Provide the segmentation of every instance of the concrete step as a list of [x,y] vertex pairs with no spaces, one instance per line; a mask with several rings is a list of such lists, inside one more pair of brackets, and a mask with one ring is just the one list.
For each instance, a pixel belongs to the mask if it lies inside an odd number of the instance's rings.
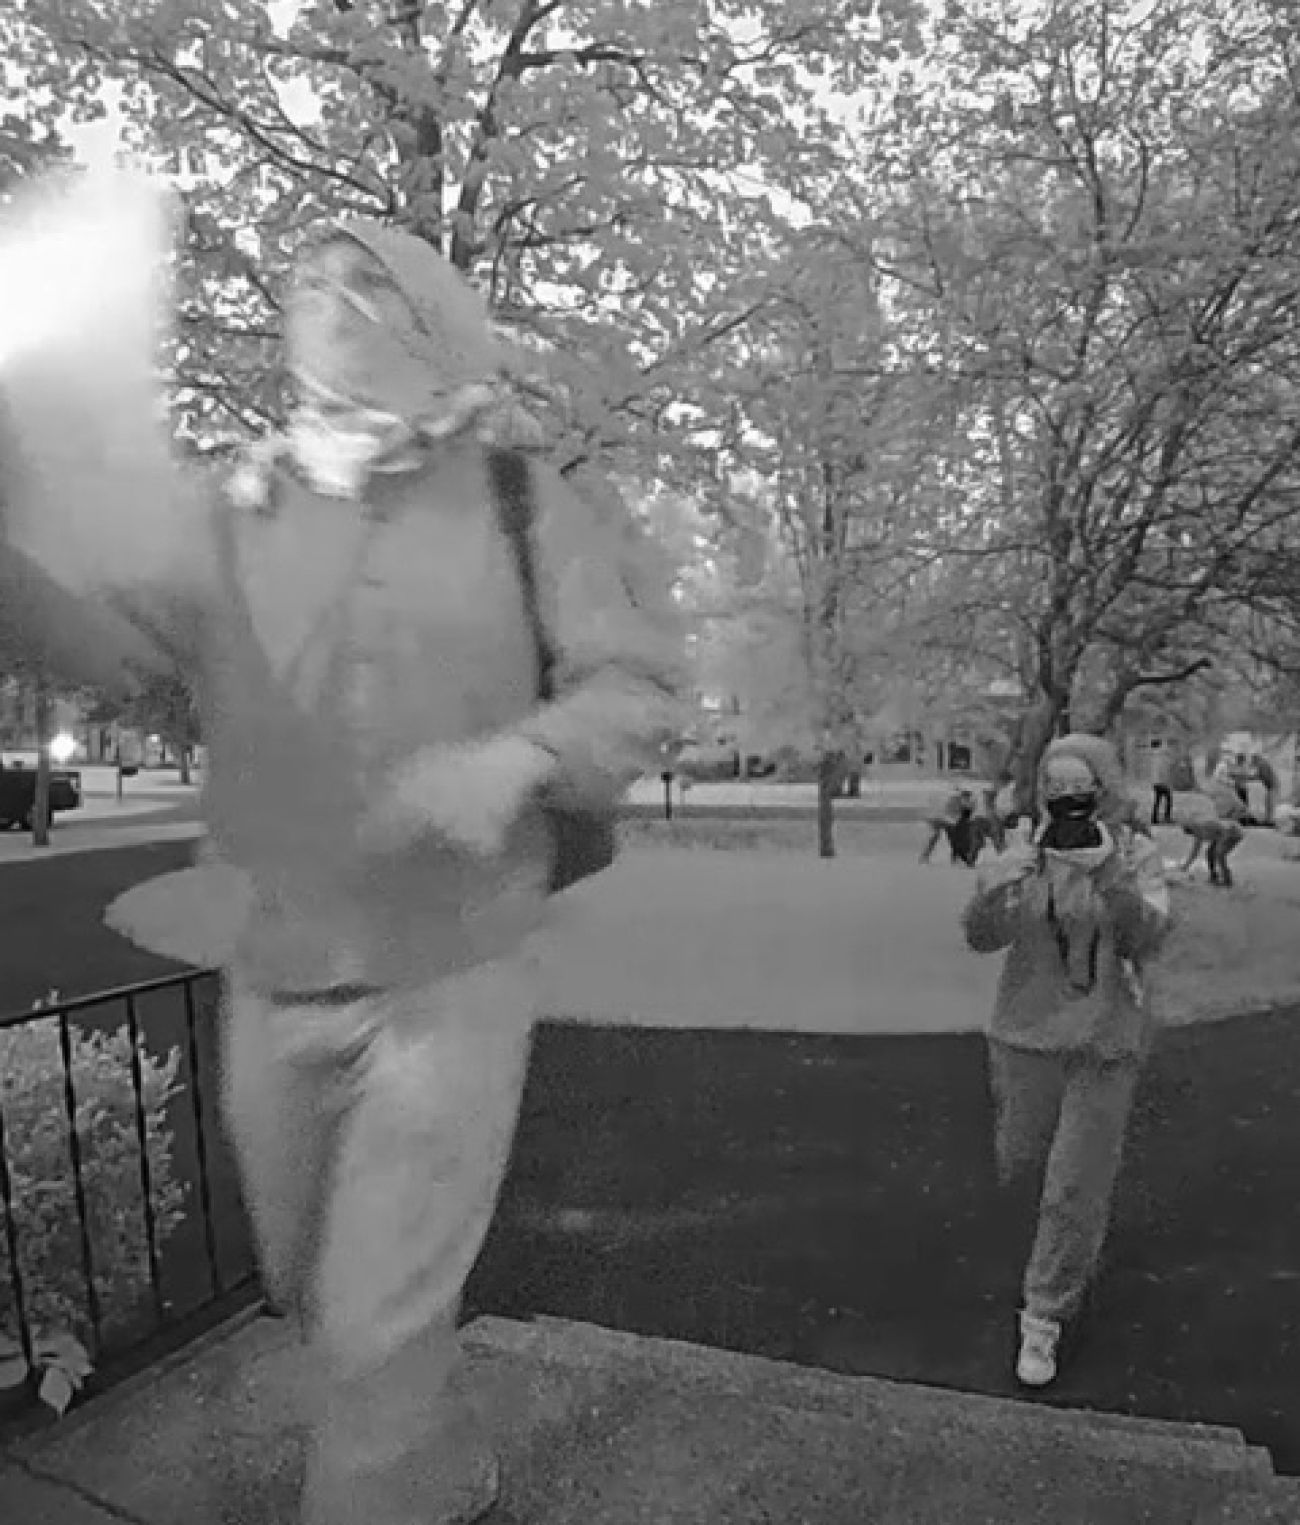
[[1198,1468],[1207,1472],[1267,1481],[1276,1477],[1268,1450],[1248,1445],[1241,1430],[1211,1424],[1185,1423],[1058,1407],[870,1377],[851,1376],[684,1342],[640,1336],[587,1324],[541,1317],[527,1323],[483,1319],[471,1325],[470,1333],[521,1356],[593,1363],[639,1361],[650,1367],[669,1365],[675,1373],[773,1405],[848,1418],[887,1417],[918,1424],[930,1422],[982,1432],[1011,1432],[1092,1444],[1109,1455]]
[[1272,1485],[1258,1489],[1235,1492],[1207,1507],[1196,1517],[1194,1525],[1300,1525],[1300,1483],[1293,1479],[1277,1479]]
[[[466,1328],[466,1393],[501,1457],[504,1489],[491,1525],[1300,1525],[1300,1499],[1233,1430],[1118,1420],[823,1372],[699,1347],[552,1321],[523,1325],[485,1318]],[[0,1455],[0,1521],[38,1525],[177,1525],[278,1525],[296,1518],[303,1438],[301,1416],[320,1377],[290,1322],[259,1320],[238,1325]],[[431,1493],[445,1454],[432,1444],[429,1459]]]
[[[1082,1413],[867,1378],[853,1378],[691,1345],[548,1320],[525,1325],[486,1319],[464,1332],[479,1381],[490,1392],[494,1366],[505,1376],[530,1370],[529,1449],[540,1472],[521,1478],[531,1520],[555,1525],[585,1517],[613,1524],[659,1518],[686,1525],[778,1519],[830,1525],[875,1521],[901,1525],[1184,1525],[1201,1519],[1231,1525],[1287,1504],[1266,1452],[1248,1445],[1238,1430]],[[562,1498],[553,1495],[556,1476],[568,1479]]]

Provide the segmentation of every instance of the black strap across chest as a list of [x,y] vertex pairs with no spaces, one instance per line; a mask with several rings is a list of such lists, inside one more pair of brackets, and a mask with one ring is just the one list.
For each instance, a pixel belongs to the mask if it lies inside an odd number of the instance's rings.
[[525,616],[535,645],[538,669],[538,700],[544,704],[554,699],[556,655],[541,612],[534,548],[534,501],[530,468],[527,458],[518,451],[495,449],[489,452],[488,468],[499,525],[512,549],[523,600]]

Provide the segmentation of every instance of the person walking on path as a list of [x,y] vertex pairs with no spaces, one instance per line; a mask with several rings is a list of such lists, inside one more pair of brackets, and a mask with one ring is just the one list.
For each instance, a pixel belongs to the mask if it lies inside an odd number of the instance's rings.
[[920,865],[929,865],[938,842],[945,837],[949,840],[952,862],[958,861],[957,843],[954,833],[964,819],[969,819],[973,811],[973,803],[969,791],[963,788],[952,788],[939,800],[926,820],[928,835],[919,859]]
[[1161,745],[1154,753],[1152,767],[1153,805],[1151,820],[1152,826],[1172,822],[1173,800],[1172,778],[1173,760],[1168,745]]
[[1104,1244],[1134,1094],[1152,1030],[1144,975],[1166,932],[1170,907],[1162,860],[1153,842],[1126,822],[1120,765],[1113,748],[1100,738],[1075,734],[1052,743],[1041,766],[1040,789],[1048,820],[1033,843],[1011,849],[986,870],[962,920],[969,945],[976,953],[1007,953],[989,1031],[989,1060],[996,1119],[996,1158],[1000,1180],[1007,1189],[1020,1185],[1037,1201],[1037,1230],[1024,1275],[1017,1376],[1027,1386],[1044,1387],[1057,1377],[1062,1332],[1082,1311]]
[[[683,656],[665,585],[627,517],[584,500],[541,464],[480,442],[501,362],[484,307],[464,279],[423,240],[371,223],[329,227],[302,256],[286,307],[287,362],[298,398],[286,433],[255,447],[228,485],[187,518],[177,583],[161,590],[131,589],[85,618],[83,645],[101,668],[116,639],[124,658],[201,669],[209,755],[205,807],[215,857],[247,878],[250,897],[227,958],[226,1103],[271,1300],[302,1317],[315,1365],[303,1516],[308,1525],[463,1525],[493,1508],[499,1484],[495,1462],[457,1396],[459,1300],[488,1228],[511,1146],[535,1014],[535,983],[524,940],[544,923],[567,841],[603,833],[622,790],[659,760],[661,743],[679,730]],[[4,607],[5,621],[78,612],[51,595]],[[5,500],[18,501],[37,478],[14,471],[0,481]],[[9,567],[9,587],[36,588],[40,568]]]
[[1264,754],[1258,752],[1252,759],[1255,775],[1265,792],[1265,815],[1264,824],[1271,829],[1276,826],[1278,798],[1280,787],[1278,776],[1272,764]]

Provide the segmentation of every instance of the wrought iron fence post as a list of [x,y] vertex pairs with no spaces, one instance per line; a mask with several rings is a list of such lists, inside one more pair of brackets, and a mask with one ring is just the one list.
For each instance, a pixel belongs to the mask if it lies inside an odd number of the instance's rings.
[[12,1178],[9,1165],[2,1090],[0,1090],[0,1207],[3,1211],[6,1249],[10,1264],[10,1277],[14,1298],[15,1315],[20,1349],[29,1369],[34,1366],[33,1332],[28,1319],[25,1289],[20,1257],[20,1243],[14,1199]]
[[127,1026],[130,1046],[130,1067],[135,1106],[135,1120],[139,1153],[139,1164],[148,1267],[156,1318],[160,1324],[164,1314],[151,1163],[149,1157],[149,1132],[141,1055],[142,1046],[135,996],[129,993],[126,997]]

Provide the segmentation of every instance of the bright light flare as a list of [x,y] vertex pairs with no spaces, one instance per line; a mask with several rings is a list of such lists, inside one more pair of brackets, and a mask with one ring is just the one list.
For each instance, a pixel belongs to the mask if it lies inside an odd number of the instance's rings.
[[83,339],[88,332],[126,325],[154,330],[164,305],[160,299],[171,238],[172,207],[166,189],[141,174],[120,170],[99,170],[81,175],[50,177],[20,191],[6,209],[0,228],[0,372],[24,356]]
[[66,588],[91,594],[165,576],[188,555],[193,531],[178,495],[179,479],[168,434],[162,364],[164,342],[173,323],[170,276],[176,202],[165,185],[133,170],[102,169],[82,174],[59,174],[24,186],[0,214],[0,491],[5,503],[5,530],[12,543]]

